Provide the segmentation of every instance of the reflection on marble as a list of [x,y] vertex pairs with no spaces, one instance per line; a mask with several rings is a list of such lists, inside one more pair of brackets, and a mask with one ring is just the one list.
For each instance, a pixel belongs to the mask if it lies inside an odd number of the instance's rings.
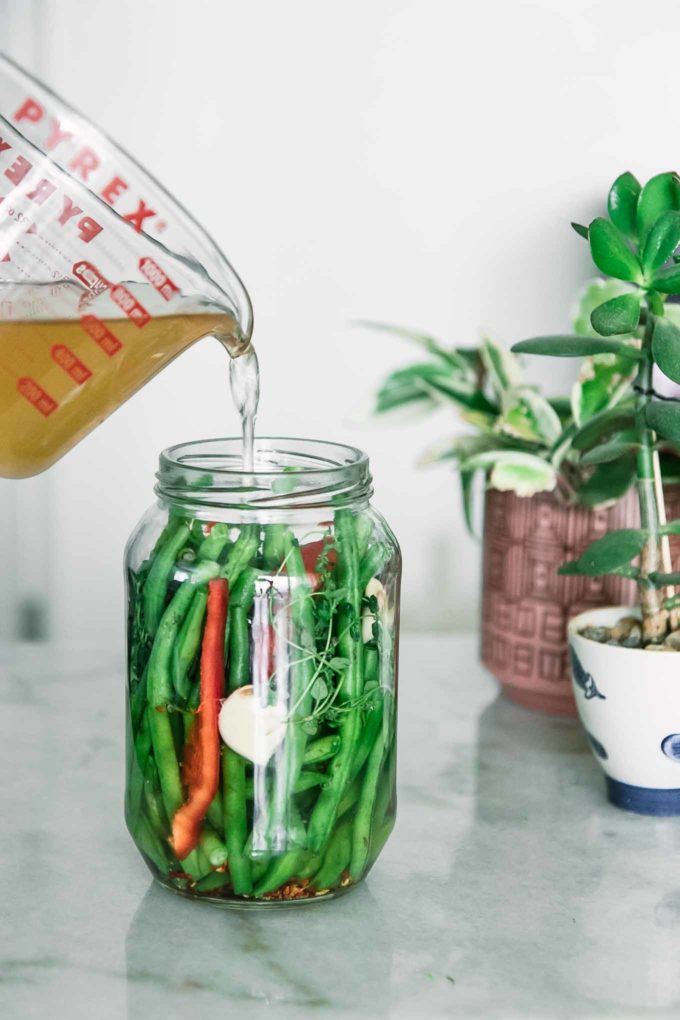
[[400,801],[398,827],[365,885],[337,901],[278,909],[232,911],[186,901],[153,885],[125,831],[122,816],[123,685],[119,669],[101,663],[91,650],[18,649],[0,674],[3,838],[0,844],[0,1015],[16,1020],[123,1020],[255,1018],[458,1017],[678,1017],[680,998],[680,819],[648,819],[621,812],[605,803],[601,776],[576,723],[533,715],[498,697],[495,685],[478,665],[472,638],[417,638],[403,641],[400,697]]

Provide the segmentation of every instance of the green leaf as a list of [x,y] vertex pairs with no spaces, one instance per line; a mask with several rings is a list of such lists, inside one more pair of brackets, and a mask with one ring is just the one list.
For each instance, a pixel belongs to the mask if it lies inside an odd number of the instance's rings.
[[571,415],[571,407],[569,397],[563,396],[554,397],[548,398],[548,402],[558,416],[562,424],[565,424],[567,420]]
[[538,456],[517,451],[497,450],[477,455],[462,464],[462,470],[467,471],[492,468],[489,483],[492,487],[503,491],[512,490],[519,496],[526,497],[542,491],[553,491],[557,482],[557,475],[552,465]]
[[588,238],[588,228],[581,224],[575,222],[571,222],[571,226],[578,235],[587,240]]
[[562,429],[559,417],[547,401],[534,390],[527,386],[506,393],[503,403],[503,413],[496,424],[496,430],[525,441],[552,446],[561,433]]
[[637,451],[639,444],[633,441],[622,441],[620,436],[613,440],[599,445],[586,452],[580,459],[580,463],[584,465],[594,465],[612,462],[620,457],[628,455]]
[[576,574],[594,576],[607,573],[625,565],[640,554],[648,535],[644,529],[618,529],[610,532],[590,545],[578,559],[565,564],[559,570],[559,574]]
[[447,363],[464,372],[467,368],[465,359],[461,357],[455,349],[446,349],[432,336],[416,331],[388,324],[365,320],[359,320],[356,324],[365,328],[381,332],[386,332],[414,342]]
[[[670,444],[656,443],[659,448],[659,457],[662,481],[664,485],[675,485],[680,484],[680,447]],[[669,453],[664,447],[669,447]]]
[[572,416],[579,427],[596,414],[617,404],[627,393],[636,374],[637,368],[634,362],[616,355],[606,354],[585,359],[581,365],[578,377],[572,388],[571,398]]
[[460,471],[461,493],[465,523],[469,534],[474,537],[477,537],[475,532],[474,523],[473,501],[474,489],[473,482],[474,484],[475,471]]
[[593,507],[617,501],[627,492],[635,478],[636,463],[634,457],[628,455],[609,463],[604,463],[599,465],[588,480],[579,487],[579,501],[586,506]]
[[643,188],[638,199],[637,216],[637,232],[640,240],[644,242],[648,233],[659,218],[668,211],[680,209],[680,184],[676,172],[665,172],[650,179]]
[[608,436],[633,426],[635,421],[633,408],[623,406],[609,409],[591,417],[577,432],[572,441],[573,448],[577,450],[587,450]]
[[655,318],[652,342],[652,352],[654,360],[664,374],[675,382],[680,382],[680,329],[671,322],[664,318]]
[[315,681],[311,689],[311,695],[315,701],[320,701],[327,697],[328,693],[328,687],[324,679],[320,675]]
[[383,382],[377,395],[374,413],[383,414],[407,407],[413,410],[425,412],[435,409],[445,400],[450,400],[462,407],[477,410],[488,410],[497,413],[498,409],[488,400],[477,386],[476,380],[452,367],[436,361],[416,363],[394,371]]
[[660,533],[663,535],[680,535],[680,519],[675,519],[677,520],[670,521],[660,527]]
[[638,349],[620,340],[601,339],[597,337],[569,335],[535,337],[520,341],[514,344],[511,350],[515,353],[525,353],[561,357],[580,357],[608,353],[613,353],[636,361],[640,360],[641,355]]
[[674,253],[680,243],[680,212],[672,210],[665,213],[656,221],[649,231],[642,253],[642,264],[645,275],[650,276],[662,267]]
[[680,265],[675,265],[662,270],[655,275],[652,282],[655,289],[661,293],[672,294],[676,294],[680,293]]
[[479,453],[498,448],[498,435],[480,435],[468,434],[437,441],[426,449],[417,462],[417,466],[424,467],[447,460],[451,460],[459,462],[466,460]]
[[608,275],[622,280],[639,283],[643,280],[639,260],[627,245],[624,235],[608,220],[601,217],[596,219],[590,224],[589,233],[589,240],[592,258],[599,269]]
[[676,442],[680,442],[680,402],[674,401],[659,401],[653,400],[647,405],[646,414],[646,420],[649,427],[658,433],[664,438]]
[[598,334],[605,336],[632,333],[638,326],[640,314],[640,296],[636,294],[627,294],[616,297],[605,302],[594,309],[591,315],[591,324]]
[[500,397],[507,391],[520,385],[522,381],[522,374],[518,360],[507,350],[485,337],[482,342],[480,350],[482,361],[487,372],[492,386],[496,394]]
[[636,294],[638,289],[633,286],[622,281],[597,277],[589,281],[578,294],[575,308],[572,313],[574,332],[579,335],[590,336],[597,335],[593,329],[591,322],[591,314],[596,307],[613,298],[626,294]]
[[621,232],[632,239],[636,237],[637,225],[637,206],[641,188],[640,184],[631,172],[625,172],[616,179],[610,190],[608,198],[608,210],[611,220]]
[[498,412],[498,407],[490,401],[480,389],[466,385],[461,385],[458,380],[452,377],[436,376],[427,379],[423,379],[420,385],[441,404],[447,400],[451,400],[462,408],[473,411],[489,413],[495,416]]
[[460,413],[463,420],[481,432],[487,434],[493,434],[497,415],[482,411],[471,411],[467,410]]

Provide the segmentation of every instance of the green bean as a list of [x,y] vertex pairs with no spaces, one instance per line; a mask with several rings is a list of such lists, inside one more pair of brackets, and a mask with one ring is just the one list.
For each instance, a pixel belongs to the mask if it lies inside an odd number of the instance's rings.
[[[298,794],[315,787],[324,784],[326,780],[326,776],[323,772],[309,771],[304,770],[300,772],[293,789],[293,794]],[[246,795],[249,799],[253,799],[254,795],[254,780],[251,778],[246,779]]]
[[[226,745],[222,750],[223,770],[223,793],[225,836],[232,886],[236,895],[249,895],[252,891],[252,877],[249,858],[244,854],[247,833],[246,760]],[[247,613],[254,596],[256,572],[251,571],[243,574],[234,587],[229,608],[230,631],[229,690],[233,691],[248,683],[250,678],[250,660],[249,633]]]
[[[378,787],[373,814],[372,829],[381,832],[384,827],[389,825],[388,836],[394,825],[393,799],[395,794],[396,766],[396,755],[393,747],[386,750],[385,761]],[[376,841],[372,837],[369,864],[374,860],[383,844],[382,843],[376,851],[375,847]]]
[[386,843],[394,827],[394,818],[390,817],[384,821],[377,829],[374,836],[372,836],[369,856],[364,873],[371,867],[379,855]]
[[142,715],[146,707],[147,693],[148,660],[134,691],[130,692],[129,697],[129,710],[132,728],[132,732],[136,733],[139,727]]
[[212,867],[219,867],[225,864],[228,859],[228,850],[222,841],[210,827],[205,825],[198,842]]
[[145,817],[141,815],[133,835],[140,848],[152,862],[158,870],[164,873],[167,872],[168,862],[165,850],[162,844],[151,828]]
[[350,874],[353,881],[357,881],[362,875],[366,867],[370,848],[372,818],[377,789],[385,748],[385,731],[383,730],[374,745],[369,756],[352,833],[352,849],[350,867]]
[[364,688],[377,679],[378,673],[379,659],[378,650],[373,643],[366,643],[363,648],[363,665],[365,681]]
[[278,570],[285,556],[285,548],[284,537],[287,529],[284,525],[278,524],[265,525],[264,533],[263,552],[263,557],[265,566],[268,570],[273,571]]
[[[230,622],[234,595],[239,579],[256,554],[259,543],[259,528],[254,525],[247,525],[242,528],[238,538],[230,549],[226,567],[223,574],[227,579],[232,591],[230,599],[224,645],[225,663],[229,658],[229,646],[231,634]],[[258,571],[250,571],[254,577],[258,576]],[[250,585],[250,576],[247,583]]]
[[341,743],[340,738],[337,734],[333,734],[320,738],[308,744],[303,757],[303,764],[307,765],[320,763],[334,756],[339,749]]
[[229,876],[226,872],[212,871],[197,882],[193,889],[198,892],[205,892],[214,891],[228,885],[230,880]]
[[350,784],[343,796],[338,807],[337,818],[342,818],[356,803],[359,799],[362,786],[362,776],[357,776]]
[[168,839],[169,829],[167,816],[162,807],[157,767],[153,757],[149,757],[146,763],[144,771],[144,798],[146,809],[147,819],[152,829],[164,843]]
[[338,645],[341,655],[349,660],[343,676],[343,700],[350,700],[350,706],[342,715],[339,730],[341,742],[340,749],[330,763],[327,784],[321,791],[312,813],[309,825],[309,848],[318,853],[324,849],[332,832],[340,802],[349,780],[356,747],[361,728],[360,709],[351,706],[351,701],[362,694],[361,594],[359,589],[357,556],[352,513],[346,509],[336,512],[336,531],[338,546],[337,572],[340,586],[347,588],[347,601],[341,605],[338,611],[339,628]]
[[251,868],[253,883],[257,883],[262,877],[266,871],[271,860],[271,853],[267,851],[266,852],[258,851],[253,853],[253,830],[251,830],[244,848],[244,852],[249,858],[251,862]]
[[314,674],[314,658],[316,651],[314,628],[314,614],[309,583],[298,541],[288,528],[282,537],[290,589],[290,610],[299,648],[290,667],[291,677],[287,726],[284,741],[276,762],[271,810],[268,826],[268,836],[273,850],[281,850],[287,847],[291,821],[291,813],[295,810],[292,803],[305,752],[308,736],[300,722],[310,712],[312,704],[311,687]]
[[251,865],[252,877],[254,883],[257,884],[266,872],[269,866],[271,858],[270,853],[265,855],[252,857]]
[[128,799],[129,825],[134,831],[141,805],[144,788],[144,777],[146,765],[151,749],[151,735],[150,731],[148,713],[144,711],[139,731],[132,746],[132,753],[129,766]]
[[367,714],[356,745],[354,757],[351,765],[349,781],[351,781],[358,775],[370,754],[378,735],[383,718],[383,708],[382,703],[371,707]]
[[363,593],[369,581],[381,571],[387,561],[389,554],[389,547],[385,544],[380,542],[373,545],[367,552],[362,560],[359,572],[359,584],[361,592]]
[[350,862],[352,845],[352,819],[348,819],[337,826],[329,842],[321,867],[314,876],[312,884],[314,888],[318,890],[335,888],[339,884],[343,874]]
[[208,808],[207,819],[217,832],[224,832],[225,828],[224,816],[224,812],[221,794],[219,790]]
[[295,849],[279,855],[273,862],[271,866],[264,876],[255,886],[254,893],[256,897],[261,897],[278,889],[292,878],[297,876],[298,870],[306,862],[307,851],[300,849]]
[[196,858],[196,867],[190,873],[187,869],[186,864],[186,858],[181,865],[184,871],[191,875],[192,879],[199,880],[214,870],[211,865],[207,856],[199,843],[193,852]]
[[354,521],[358,562],[361,563],[366,553],[373,529],[373,523],[369,515],[365,513],[355,514]]
[[227,848],[232,885],[235,893],[241,895],[249,895],[252,891],[252,878],[249,861],[243,854],[243,847],[246,839],[247,819],[245,785],[245,760],[230,748],[224,747],[222,751],[224,812],[225,824],[225,841]]
[[307,854],[307,861],[298,868],[296,877],[302,880],[303,879],[310,878],[317,873],[322,864],[322,860],[321,856],[308,851]]
[[256,554],[259,543],[259,527],[255,525],[246,525],[242,527],[238,538],[229,552],[225,573],[230,586],[234,585],[240,575]]
[[183,793],[168,706],[172,698],[172,686],[170,676],[170,658],[177,631],[195,591],[195,585],[207,582],[219,573],[219,565],[206,560],[195,568],[190,578],[179,587],[161,619],[149,660],[148,683],[149,720],[152,744],[159,775],[162,797],[167,815],[170,821],[183,802]]
[[209,535],[204,538],[200,544],[198,550],[198,559],[204,559],[219,560],[229,545],[229,526],[223,523],[217,523],[213,527]]
[[191,605],[181,626],[178,637],[173,646],[172,663],[173,685],[179,698],[186,699],[189,694],[189,682],[188,677],[189,671],[197,656],[201,643],[203,623],[205,615],[207,602],[207,593],[204,588],[194,594]]
[[179,524],[177,529],[162,547],[152,562],[142,595],[144,608],[144,618],[147,631],[151,638],[155,635],[162,617],[167,591],[167,585],[178,555],[188,539],[190,528],[185,524]]

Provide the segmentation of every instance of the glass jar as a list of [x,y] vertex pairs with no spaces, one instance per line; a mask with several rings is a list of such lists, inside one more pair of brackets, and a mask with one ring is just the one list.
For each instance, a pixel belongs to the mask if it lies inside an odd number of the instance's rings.
[[253,472],[243,471],[240,440],[212,440],[174,446],[161,454],[156,490],[159,502],[146,513],[129,541],[126,553],[128,604],[128,680],[126,822],[133,839],[157,881],[176,892],[214,902],[276,903],[333,897],[355,885],[367,874],[395,825],[396,692],[401,559],[398,545],[386,522],[369,504],[372,489],[367,456],[351,447],[314,441],[258,438]]

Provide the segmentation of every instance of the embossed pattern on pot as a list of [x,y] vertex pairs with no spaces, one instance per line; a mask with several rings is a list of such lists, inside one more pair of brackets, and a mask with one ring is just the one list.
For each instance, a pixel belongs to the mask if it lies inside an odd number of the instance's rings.
[[[596,577],[558,576],[558,565],[577,556],[588,545],[611,529],[638,525],[637,501],[632,490],[614,507],[594,510],[560,503],[552,494],[541,494],[524,500],[511,493],[489,489],[486,494],[483,546],[481,657],[484,664],[501,683],[510,698],[530,708],[573,717],[576,713],[570,682],[566,640],[567,620],[588,608],[635,602],[634,582],[618,576]],[[668,519],[680,516],[680,485],[666,489]],[[680,557],[680,541],[672,540],[672,556],[676,570]]]

